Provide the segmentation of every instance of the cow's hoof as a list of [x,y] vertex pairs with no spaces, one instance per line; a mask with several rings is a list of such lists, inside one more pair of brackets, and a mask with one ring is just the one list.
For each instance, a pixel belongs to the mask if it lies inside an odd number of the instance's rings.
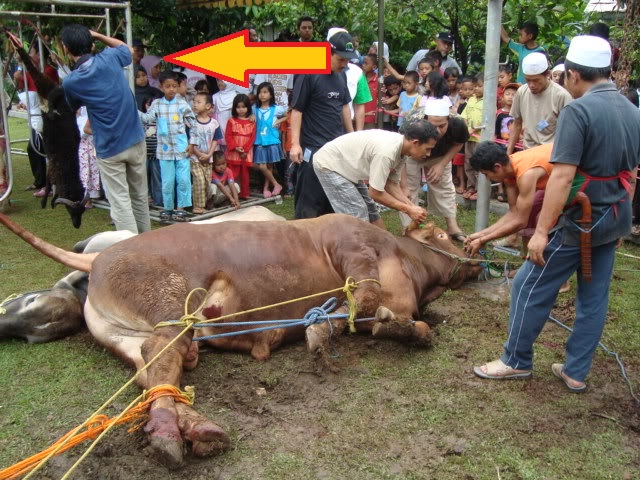
[[169,469],[177,469],[182,465],[183,459],[183,443],[181,440],[177,441],[175,439],[163,437],[156,435],[152,435],[150,438],[150,446],[152,454],[157,461]]
[[414,329],[413,338],[416,345],[421,346],[427,346],[431,345],[433,338],[433,332],[428,325],[424,322],[420,321],[416,321],[414,325]]
[[316,354],[325,351],[329,341],[329,333],[324,324],[315,324],[306,328],[305,334],[307,345],[309,352]]
[[395,315],[391,310],[384,306],[380,306],[376,311],[375,318],[375,322],[386,323],[395,320]]
[[195,369],[198,363],[199,353],[199,347],[198,342],[192,342],[186,355],[183,364],[183,368],[187,371],[191,371]]
[[214,456],[218,455],[224,452],[229,449],[230,445],[230,440],[226,434],[227,433],[222,432],[225,438],[220,438],[219,440],[215,440],[206,442],[196,441],[192,442],[192,454],[197,457],[201,457]]

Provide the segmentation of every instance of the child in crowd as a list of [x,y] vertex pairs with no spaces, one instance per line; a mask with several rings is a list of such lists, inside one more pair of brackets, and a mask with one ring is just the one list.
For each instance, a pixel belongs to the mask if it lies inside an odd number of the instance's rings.
[[458,103],[459,97],[459,85],[458,81],[460,77],[460,72],[457,67],[448,67],[445,71],[443,76],[446,82],[449,91],[448,95],[452,106],[452,113],[458,113],[455,111],[453,111],[454,106]]
[[235,181],[231,169],[227,167],[227,163],[224,154],[219,151],[214,153],[213,160],[213,167],[211,185],[212,207],[218,207],[228,202],[237,210],[240,206],[238,195],[239,188]]
[[203,93],[210,94],[209,87],[207,80],[203,79],[201,79],[196,82],[194,86],[196,93]]
[[448,96],[448,88],[443,76],[437,71],[433,71],[426,76],[425,83],[425,93],[420,103],[420,106],[426,106],[427,102],[435,100],[444,100],[449,103],[450,109],[452,105]]
[[397,123],[399,129],[401,127],[405,116],[406,116],[419,104],[421,97],[418,91],[419,74],[415,71],[408,71],[404,76],[402,83],[404,91],[401,92],[397,103],[398,108],[397,113],[399,114]]
[[502,98],[504,90],[507,85],[511,83],[513,74],[510,65],[500,65],[499,70],[498,78],[497,99],[497,108],[500,108],[502,105]]
[[[273,165],[282,160],[283,155],[277,126],[285,120],[286,107],[276,105],[273,85],[268,82],[263,82],[258,86],[257,91],[258,104],[254,108],[254,113],[256,120],[256,140],[254,144],[254,162],[264,177],[263,194],[266,199],[280,194],[282,187],[276,180],[272,173]],[[273,191],[268,188],[273,185]]]
[[480,141],[480,135],[482,128],[483,92],[484,82],[484,73],[480,71],[473,79],[473,95],[469,99],[465,108],[461,115],[467,124],[471,136],[465,145],[465,162],[464,167],[467,179],[466,187],[467,188],[463,194],[463,198],[474,201],[477,200],[477,193],[476,189],[477,179],[477,172],[471,167],[470,158],[475,152],[477,146]]
[[89,201],[86,203],[85,208],[93,208],[92,199],[100,198],[100,175],[96,155],[92,132],[86,108],[84,106],[80,108],[77,118],[77,123],[80,133],[79,156],[79,162],[80,178],[85,191],[89,196]]
[[378,101],[378,76],[376,72],[378,57],[374,54],[368,54],[363,60],[362,69],[367,81],[372,98],[370,102],[365,103],[365,129],[373,129],[377,128],[377,114],[376,116]]
[[531,53],[538,52],[546,53],[543,47],[537,44],[536,40],[539,32],[539,26],[534,22],[524,22],[519,28],[519,32],[518,41],[516,42],[510,39],[508,33],[502,27],[501,36],[502,43],[507,43],[508,48],[516,54],[518,63],[517,82],[520,83],[525,83],[525,77],[522,68],[522,62],[525,57]]
[[429,74],[433,72],[437,72],[437,62],[431,57],[425,57],[419,61],[418,66],[418,73],[420,77],[419,88],[422,95],[426,94],[426,81]]
[[207,93],[196,93],[193,102],[193,111],[196,116],[196,122],[190,131],[192,188],[192,194],[193,206],[192,213],[197,214],[205,213],[210,181],[212,176],[213,155],[217,148],[218,141],[222,139],[222,134],[217,121],[210,116],[213,107],[211,96]]
[[[401,82],[392,75],[389,75],[384,77],[383,97],[381,101],[383,109],[390,112],[395,111],[399,98],[400,93],[402,89]],[[383,129],[390,131],[397,131],[397,123],[392,115],[385,113],[383,119]]]
[[509,83],[504,88],[502,99],[502,107],[496,112],[495,135],[496,139],[501,140],[497,142],[506,146],[510,136],[509,125],[513,118],[510,114],[510,110],[513,103],[513,99],[517,90],[521,85],[517,83]]
[[[163,206],[165,210],[160,215],[160,220],[186,221],[186,214],[183,208],[192,206],[190,163],[188,156],[189,145],[186,131],[186,127],[193,127],[196,122],[195,115],[186,101],[178,96],[179,78],[176,72],[170,71],[163,71],[160,75],[160,84],[164,97],[153,102],[146,113],[139,112],[140,117],[144,123],[156,123],[158,145],[156,155],[160,164],[162,187]],[[177,185],[177,202],[173,195]]]
[[459,98],[458,103],[454,105],[454,109],[457,114],[461,115],[466,107],[468,99],[473,95],[473,79],[469,77],[463,77],[460,82],[459,91]]
[[256,133],[256,125],[254,121],[250,119],[251,113],[251,103],[249,97],[245,94],[239,94],[234,97],[231,112],[231,118],[228,120],[225,132],[225,138],[227,146],[225,152],[225,157],[233,173],[234,178],[238,180],[240,191],[240,199],[247,199],[250,195],[250,169],[253,165],[253,145],[255,141]]
[[[291,129],[291,124],[290,119],[291,115],[291,111],[289,110],[286,115],[285,120],[280,125],[281,140],[284,150],[285,157],[283,163],[283,168],[281,174],[281,178],[284,178],[286,185],[286,196],[294,196],[296,175],[295,165],[290,162],[290,152],[292,144]],[[291,100],[292,95],[288,96]]]
[[[226,133],[227,123],[231,115],[231,111],[234,99],[236,95],[236,91],[232,88],[228,88],[225,82],[221,79],[217,79],[217,84],[219,91],[212,97],[215,117],[219,124],[222,131]],[[224,151],[226,147],[226,140],[223,139],[220,143],[221,149]]]
[[563,86],[564,82],[564,77],[565,67],[564,63],[560,63],[560,64],[554,66],[551,73],[551,77],[552,81],[562,86]]

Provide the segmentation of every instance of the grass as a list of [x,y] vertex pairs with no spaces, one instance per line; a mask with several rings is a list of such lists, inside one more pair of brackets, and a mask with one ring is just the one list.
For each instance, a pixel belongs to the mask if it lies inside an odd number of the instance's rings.
[[[630,398],[613,360],[598,352],[590,380],[591,392],[581,396],[566,394],[548,369],[550,363],[562,360],[565,331],[547,325],[536,347],[537,373],[532,381],[497,383],[479,381],[470,374],[470,366],[496,357],[505,335],[508,301],[487,301],[473,292],[448,292],[432,306],[447,313],[430,350],[418,350],[386,342],[367,343],[367,338],[342,339],[337,348],[341,373],[320,378],[304,373],[310,361],[302,346],[284,347],[263,365],[239,354],[203,354],[197,370],[185,375],[185,382],[198,386],[197,409],[227,427],[236,447],[221,457],[205,461],[190,460],[183,470],[174,474],[155,466],[140,450],[141,438],[117,432],[110,441],[117,453],[91,456],[91,469],[101,468],[100,478],[162,478],[305,479],[309,478],[390,479],[607,479],[634,478],[640,468],[637,452],[640,444],[638,410]],[[102,349],[86,333],[54,343],[32,346],[16,340],[0,340],[0,467],[5,467],[33,453],[85,418],[131,376],[131,371]],[[611,289],[610,318],[602,341],[621,354],[637,390],[640,376],[640,348],[638,260],[618,256]],[[81,230],[72,229],[65,209],[41,210],[30,192],[21,191],[31,180],[26,156],[14,159],[16,177],[11,218],[48,241],[66,248],[94,233],[110,229],[108,212],[96,209],[86,212]],[[67,271],[2,229],[0,233],[0,300],[13,293],[49,287]],[[460,210],[460,223],[467,232],[473,230],[474,212]],[[114,414],[138,393],[134,387],[106,413]],[[25,123],[11,119],[13,138],[26,138]],[[277,213],[291,218],[292,202],[270,207]],[[395,213],[383,214],[390,229],[400,231]],[[640,256],[639,249],[627,243],[620,251]],[[258,386],[268,390],[266,398],[256,398],[254,392]],[[79,478],[96,478],[85,471]]]

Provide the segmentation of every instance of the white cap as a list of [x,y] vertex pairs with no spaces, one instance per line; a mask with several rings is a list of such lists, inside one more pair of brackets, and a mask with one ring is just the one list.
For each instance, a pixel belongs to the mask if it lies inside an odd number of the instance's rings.
[[564,72],[565,70],[565,65],[562,63],[553,67],[552,72]]
[[338,27],[333,27],[329,29],[327,35],[327,41],[329,41],[333,35],[339,32],[344,32],[348,33],[348,31],[346,29]]
[[600,68],[609,67],[611,64],[611,46],[607,41],[599,37],[587,35],[583,35],[574,37],[571,42],[565,59],[579,65],[587,67]]
[[525,75],[538,75],[543,73],[547,71],[549,67],[547,57],[543,53],[539,52],[534,52],[526,56],[522,61],[522,70]]
[[424,114],[428,116],[446,117],[449,116],[449,102],[443,99],[428,99],[424,106]]

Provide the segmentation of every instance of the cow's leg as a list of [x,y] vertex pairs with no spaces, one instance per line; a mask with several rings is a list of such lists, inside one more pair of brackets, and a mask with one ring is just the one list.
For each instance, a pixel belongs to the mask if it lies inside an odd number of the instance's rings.
[[432,331],[426,323],[421,321],[413,321],[412,317],[407,315],[398,315],[385,306],[380,306],[376,312],[376,318],[372,327],[372,336],[378,338],[390,338],[400,340],[407,340],[412,341],[421,346],[425,346],[431,343],[433,335]]
[[[179,420],[173,397],[161,397],[152,404],[145,430],[149,435],[151,449],[160,462],[171,468],[176,468],[182,463],[183,455],[183,443],[181,433],[178,426]],[[147,385],[152,386],[169,384],[179,388],[184,360],[190,350],[192,333],[181,336],[147,370]],[[142,356],[146,364],[152,359],[180,333],[181,328],[168,326],[157,329],[142,345]]]

